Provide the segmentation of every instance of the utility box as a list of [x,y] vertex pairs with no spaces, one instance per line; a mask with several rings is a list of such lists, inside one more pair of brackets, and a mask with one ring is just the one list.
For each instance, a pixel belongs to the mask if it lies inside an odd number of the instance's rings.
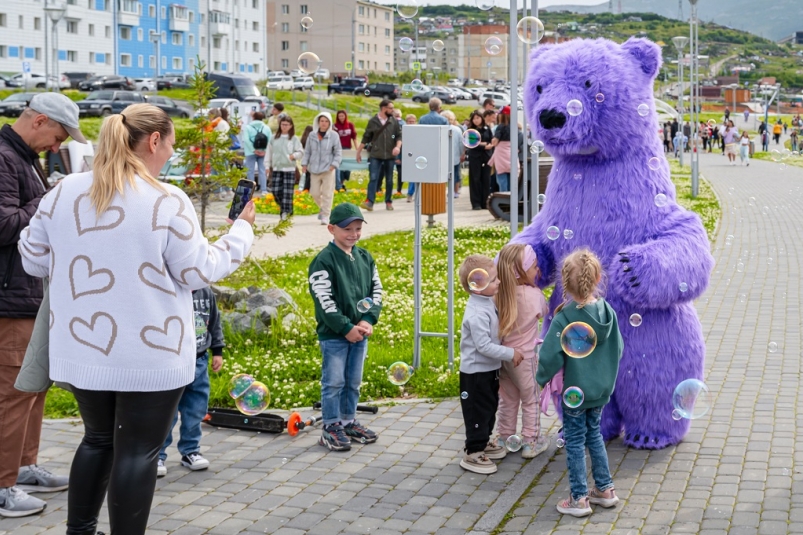
[[410,125],[404,124],[402,134],[403,144],[401,148],[403,175],[405,180],[414,183],[444,183],[448,182],[450,145],[449,140],[449,126],[424,125]]

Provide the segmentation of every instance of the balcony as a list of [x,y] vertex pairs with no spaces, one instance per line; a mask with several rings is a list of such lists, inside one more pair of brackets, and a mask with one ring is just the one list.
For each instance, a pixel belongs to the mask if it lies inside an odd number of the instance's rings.
[[190,27],[188,9],[184,6],[176,5],[171,5],[169,13],[169,30],[179,32],[190,32]]
[[209,33],[213,36],[218,36],[229,35],[231,32],[231,27],[230,14],[218,11],[211,11],[209,14]]
[[117,21],[119,25],[128,26],[139,26],[140,13],[138,7],[138,2],[134,0],[117,0]]

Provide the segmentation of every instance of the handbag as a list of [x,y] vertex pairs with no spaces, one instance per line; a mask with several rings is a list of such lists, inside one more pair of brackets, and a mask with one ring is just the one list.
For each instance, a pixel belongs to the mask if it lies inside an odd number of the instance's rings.
[[48,278],[43,279],[44,292],[43,299],[36,317],[31,337],[23,361],[21,368],[14,385],[15,389],[23,392],[38,393],[47,391],[53,383],[49,376],[49,340],[50,320],[49,289]]

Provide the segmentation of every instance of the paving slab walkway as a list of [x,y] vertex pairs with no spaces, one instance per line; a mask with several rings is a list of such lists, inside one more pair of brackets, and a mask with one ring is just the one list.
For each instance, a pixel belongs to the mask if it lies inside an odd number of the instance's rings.
[[[295,437],[205,428],[202,451],[212,462],[208,472],[190,472],[179,465],[175,449],[170,452],[167,477],[158,482],[148,533],[184,535],[254,533],[302,534],[369,533],[379,534],[412,533],[462,534],[491,532],[499,526],[507,533],[612,533],[621,534],[712,533],[759,534],[803,532],[803,456],[796,430],[801,356],[800,276],[803,211],[803,168],[780,169],[778,164],[756,161],[748,168],[726,166],[723,156],[703,155],[702,168],[722,201],[723,215],[714,247],[717,263],[709,291],[697,303],[707,342],[706,378],[714,399],[712,412],[693,423],[692,430],[679,446],[653,452],[626,450],[618,439],[610,444],[609,455],[621,504],[611,511],[600,510],[587,519],[561,518],[554,505],[568,490],[563,452],[551,450],[528,464],[515,454],[500,463],[498,473],[487,477],[464,472],[458,465],[463,436],[461,412],[457,401],[407,403],[381,408],[379,414],[360,418],[382,434],[376,445],[357,446],[349,453],[329,453],[317,444],[316,429]],[[66,473],[83,430],[79,421],[46,421],[39,461],[55,471]],[[67,493],[44,495],[49,505],[43,515],[18,519],[0,519],[0,535],[64,534]],[[108,514],[103,508],[100,529],[108,533]],[[542,421],[552,435],[558,425],[547,417]],[[777,352],[768,350],[771,341],[778,345]]]

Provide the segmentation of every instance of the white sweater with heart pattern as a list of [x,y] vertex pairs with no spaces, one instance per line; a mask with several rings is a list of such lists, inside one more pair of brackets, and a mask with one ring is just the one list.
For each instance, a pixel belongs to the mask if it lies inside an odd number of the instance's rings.
[[126,184],[124,195],[117,194],[108,209],[98,218],[88,196],[92,172],[70,175],[44,197],[28,227],[22,231],[18,247],[26,271],[33,276],[50,278],[50,375],[53,380],[68,383],[82,389],[110,391],[162,391],[176,389],[193,381],[196,361],[192,292],[229,275],[244,261],[253,241],[253,230],[247,222],[238,219],[228,233],[211,245],[202,234],[194,207],[185,193],[170,184],[159,190],[137,177],[136,189]]

